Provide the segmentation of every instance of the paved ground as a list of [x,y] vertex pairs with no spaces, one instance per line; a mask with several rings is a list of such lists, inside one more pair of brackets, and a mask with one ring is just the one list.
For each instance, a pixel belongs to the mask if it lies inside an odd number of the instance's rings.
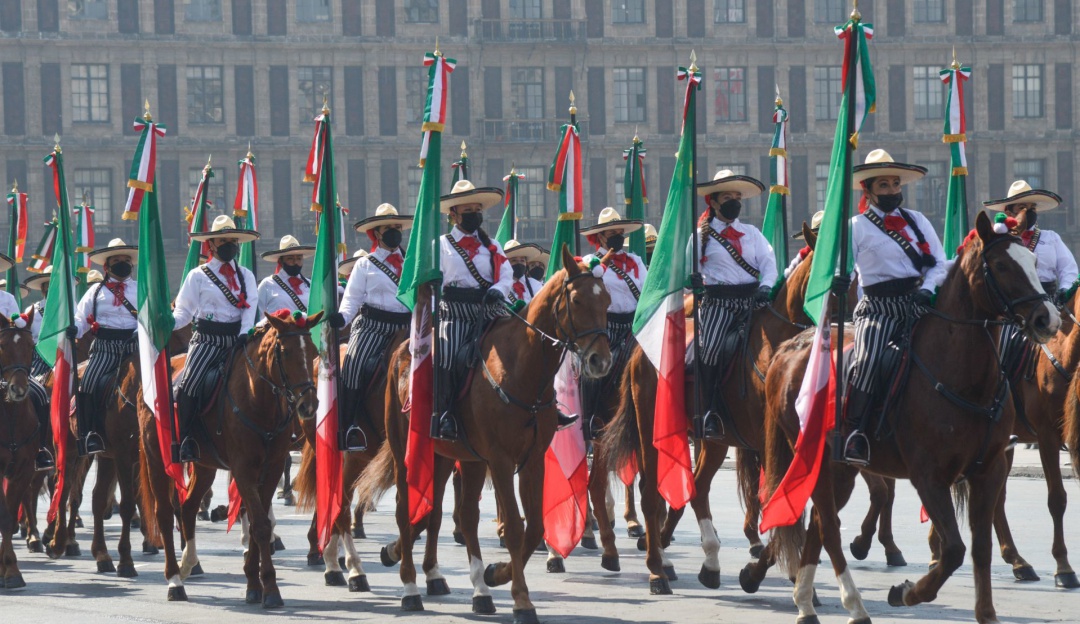
[[[381,622],[393,619],[419,622],[510,621],[511,603],[508,588],[492,590],[499,613],[493,617],[470,614],[471,594],[464,548],[454,545],[446,533],[442,539],[442,569],[452,589],[452,596],[425,599],[426,613],[404,615],[399,609],[401,589],[396,571],[379,565],[378,548],[394,534],[390,499],[384,499],[378,511],[368,515],[367,530],[370,539],[358,544],[374,592],[361,594],[323,585],[322,571],[305,566],[307,520],[290,508],[276,507],[279,531],[288,549],[275,557],[286,609],[271,613],[244,604],[241,548],[237,531],[226,536],[224,524],[200,524],[199,553],[205,575],[187,582],[190,603],[167,603],[162,556],[135,555],[140,577],[130,580],[97,573],[89,554],[90,536],[81,536],[82,557],[55,561],[27,553],[21,541],[16,549],[29,587],[18,591],[0,590],[0,622],[104,622],[108,621],[233,623],[275,618]],[[618,529],[623,572],[612,573],[601,570],[597,552],[579,550],[567,562],[567,574],[547,574],[542,555],[531,560],[527,569],[533,599],[542,621],[599,624],[622,622],[742,622],[791,624],[796,618],[788,581],[770,577],[755,596],[739,590],[736,574],[748,558],[732,471],[724,470],[713,490],[713,508],[721,541],[722,588],[707,590],[695,580],[702,558],[695,522],[684,520],[669,554],[680,575],[672,596],[650,597],[642,555],[627,536],[620,518]],[[1038,583],[1015,583],[1009,567],[996,558],[993,570],[996,607],[1004,623],[1080,622],[1080,590],[1064,591],[1053,587],[1053,561],[1050,555],[1051,526],[1043,483],[1027,477],[1010,480],[1008,508],[1021,550],[1043,578]],[[853,575],[875,622],[939,623],[945,621],[972,621],[973,592],[970,564],[963,566],[945,587],[935,604],[900,610],[886,605],[888,587],[923,573],[927,561],[926,526],[919,523],[918,503],[912,488],[903,482],[898,488],[894,525],[897,539],[910,566],[887,570],[881,548],[876,546],[866,561],[853,563]],[[824,605],[819,611],[823,622],[839,624],[848,621],[826,561],[815,585]],[[481,541],[489,563],[503,558],[495,539],[493,495],[484,494]],[[844,542],[849,542],[868,502],[861,485],[845,514]],[[1066,517],[1066,532],[1076,553],[1080,548],[1080,506],[1074,502]],[[1038,465],[1037,452],[1019,449],[1017,467]],[[108,542],[115,555],[119,519],[107,521]],[[1074,501],[1078,500],[1075,479],[1066,482]],[[224,487],[219,487],[216,503],[224,503]]]

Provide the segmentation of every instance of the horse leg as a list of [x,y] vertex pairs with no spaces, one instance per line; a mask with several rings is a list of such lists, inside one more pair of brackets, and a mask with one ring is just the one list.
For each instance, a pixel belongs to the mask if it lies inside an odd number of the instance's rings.
[[[702,547],[705,554],[705,558],[697,579],[707,588],[716,589],[720,587],[720,564],[718,556],[721,544],[712,520],[711,508],[709,502],[712,481],[725,460],[728,446],[706,441],[702,446],[698,458],[694,476],[696,492],[690,503],[698,522]],[[670,513],[665,524],[662,540],[666,537],[670,540],[669,524],[671,524],[670,531],[674,531],[674,525],[681,514]],[[673,568],[665,567],[664,571],[669,580],[675,580]],[[675,516],[675,523],[671,520]]]
[[1048,506],[1054,525],[1054,535],[1052,554],[1056,561],[1055,580],[1055,587],[1072,589],[1080,588],[1080,581],[1069,563],[1067,549],[1064,538],[1064,519],[1067,503],[1067,494],[1062,479],[1059,461],[1060,437],[1055,429],[1053,435],[1046,435],[1047,440],[1040,440],[1039,447],[1040,457],[1048,490]]
[[601,542],[603,549],[601,560],[601,567],[610,571],[620,571],[618,551],[615,544],[615,534],[613,529],[614,519],[609,513],[607,501],[610,495],[609,480],[609,469],[606,458],[606,451],[594,452],[592,470],[589,476],[588,489],[598,524]]
[[[454,495],[454,508],[452,516],[454,527],[452,534],[455,542],[460,545],[465,543],[464,536],[462,530],[462,523],[461,512],[463,499],[462,476],[456,467],[452,475],[452,484]],[[477,492],[478,499],[481,492]]]
[[[271,555],[273,535],[269,510],[278,479],[283,469],[283,459],[278,459],[276,464],[259,465],[257,470],[249,470],[245,465],[233,466],[233,476],[240,494],[244,502],[251,528],[248,559],[245,563],[245,574],[247,578],[247,593],[246,602],[252,602],[252,589],[260,594],[263,608],[279,608],[284,606],[276,580],[276,574]],[[259,485],[260,477],[265,477],[265,482]],[[257,565],[252,565],[252,561],[257,561]]]
[[857,560],[865,560],[869,553],[882,510],[886,504],[888,496],[888,491],[881,477],[862,471],[862,476],[869,490],[870,505],[860,527],[860,532],[849,545],[851,555]]
[[736,467],[739,484],[739,488],[745,508],[743,530],[745,536],[749,544],[749,553],[752,558],[759,558],[764,548],[760,537],[759,524],[761,509],[760,495],[762,470],[761,455],[756,451],[745,449],[737,450]]
[[92,538],[91,552],[96,562],[98,572],[115,572],[116,568],[109,554],[105,540],[103,524],[107,506],[111,505],[112,491],[117,481],[117,471],[115,462],[111,458],[98,457],[96,461],[97,469],[97,477],[92,496],[93,540]]
[[879,520],[878,541],[885,547],[887,565],[891,567],[905,567],[907,563],[899,547],[895,542],[892,527],[892,520],[895,497],[896,480],[891,478],[883,478],[887,492],[885,503],[880,512]]
[[[29,552],[38,553],[44,552],[44,546],[38,526],[37,512],[40,495],[44,487],[47,475],[43,472],[35,475],[23,498],[23,520],[26,524],[26,539]],[[17,509],[12,511],[13,516],[17,516]]]
[[25,497],[28,484],[33,478],[33,453],[27,458],[12,458],[11,463],[21,463],[22,470],[14,470],[7,480],[7,493],[0,492],[0,499],[4,508],[0,522],[0,531],[3,535],[0,539],[0,586],[9,589],[17,589],[25,586],[25,582],[19,569],[13,543],[13,537],[19,504]]
[[143,461],[141,487],[148,487],[149,491],[144,493],[144,499],[151,504],[151,508],[144,509],[144,516],[156,516],[156,522],[165,554],[165,565],[164,574],[168,584],[167,600],[172,601],[188,601],[176,556],[174,541],[174,513],[172,500],[175,495],[175,483],[165,472],[164,466],[160,457],[153,457],[145,451],[148,447],[157,450],[157,439],[155,431],[153,437],[149,439],[144,432],[142,443]]
[[433,481],[433,505],[427,519],[425,553],[422,566],[426,579],[426,593],[430,596],[448,595],[450,591],[447,583],[439,568],[437,555],[438,543],[438,537],[442,520],[442,502],[444,497],[446,485],[450,479],[454,466],[454,461],[436,455],[434,480]]
[[841,539],[839,511],[846,505],[852,492],[857,471],[851,467],[830,466],[828,470],[823,470],[821,486],[814,494],[820,493],[820,498],[815,498],[815,508],[823,497],[828,497],[819,509],[818,520],[820,529],[821,545],[829,555],[839,586],[842,605],[848,610],[850,617],[849,624],[870,624],[870,618],[861,599],[861,595],[854,582],[847,564]]
[[57,514],[49,526],[52,530],[52,538],[46,547],[46,553],[50,558],[55,559],[64,556],[67,550],[71,533],[67,531],[67,523],[68,503],[76,488],[76,482],[75,473],[79,459],[75,453],[68,453],[65,462],[65,477],[62,490],[59,494],[60,500]]
[[455,498],[462,502],[455,509],[459,529],[468,555],[470,580],[473,586],[472,611],[478,614],[492,614],[496,611],[486,577],[478,536],[480,513],[478,504],[486,478],[486,465],[479,462],[467,462],[461,464],[461,470],[454,473],[455,489]]
[[[1000,546],[1002,558],[1012,566],[1014,577],[1020,581],[1038,581],[1039,578],[1033,568],[1019,553],[1013,537],[1005,509],[1006,492],[1007,486],[1003,485],[1001,490],[1000,499],[997,503],[993,517],[994,527]],[[1010,450],[1006,454],[1006,467],[1010,472],[1014,457],[1014,452]],[[1059,447],[1054,447],[1055,454]],[[1056,466],[1056,456],[1054,460]]]
[[117,471],[117,476],[120,492],[120,505],[121,533],[118,545],[119,563],[117,567],[117,576],[131,578],[137,575],[131,555],[131,526],[136,507],[134,480],[134,469],[129,465],[120,465]]
[[625,486],[625,496],[624,517],[627,527],[627,536],[632,539],[636,539],[644,536],[644,530],[638,518],[637,513],[635,500],[636,496],[634,492],[634,483]]
[[[982,473],[969,478],[969,493],[968,508],[969,522],[972,534],[972,548],[971,552],[976,599],[975,610],[976,621],[981,624],[998,623],[992,597],[991,576],[992,550],[992,515],[999,500],[1004,498],[1001,493],[1008,474],[1007,463],[999,458]],[[1052,449],[1056,455],[1060,447],[1055,445]],[[1044,446],[1040,442],[1040,450]]]
[[366,539],[366,534],[363,521],[365,509],[363,503],[358,502],[355,507],[352,518],[351,531],[354,539]]
[[655,472],[656,468],[656,451],[649,446],[644,454],[647,459],[642,462],[642,473],[641,504],[645,525],[646,565],[650,573],[650,593],[658,595],[672,594],[670,585],[663,568],[663,559],[660,534],[660,528],[663,524],[666,516],[670,518],[672,514],[667,514],[662,500],[658,491]]
[[317,512],[313,513],[311,524],[307,534],[309,545],[309,550],[307,554],[307,566],[314,567],[324,564],[324,558],[319,549],[317,526]]
[[888,603],[893,606],[912,606],[934,600],[943,584],[963,562],[966,549],[960,533],[955,515],[955,511],[948,486],[922,482],[913,482],[922,502],[927,514],[934,525],[934,531],[940,541],[940,553],[938,565],[934,567],[916,583],[906,581],[902,584],[892,587],[888,596]]
[[[401,606],[403,611],[424,611],[422,599],[416,584],[416,572],[413,557],[413,527],[410,521],[409,488],[406,476],[404,440],[400,440],[400,448],[395,449],[394,457],[395,467],[396,501],[395,517],[399,532],[399,538],[396,544],[398,550],[399,574],[403,587]],[[382,553],[384,565],[390,560],[393,566],[392,559],[387,558],[389,547],[384,547]]]
[[[180,566],[180,577],[185,580],[192,574],[199,575],[203,573],[198,557],[196,542],[196,516],[202,505],[204,495],[209,492],[216,475],[216,469],[206,467],[196,464],[192,481],[187,498],[179,510],[181,533],[183,544]],[[250,507],[245,499],[245,509]]]
[[[530,517],[529,532],[526,533],[514,489],[514,464],[504,458],[489,463],[496,496],[503,513],[504,533],[510,557],[509,563],[489,567],[485,574],[488,585],[500,585],[509,580],[514,604],[514,620],[523,624],[530,624],[538,622],[524,577],[524,564],[531,552],[538,546],[542,532],[542,521],[537,517]],[[542,463],[543,455],[534,452],[519,474],[523,501],[529,498],[528,505],[534,506],[536,494],[532,491],[540,485],[539,497],[542,498],[542,484],[543,466],[536,467],[537,457]],[[541,484],[531,483],[539,473]]]

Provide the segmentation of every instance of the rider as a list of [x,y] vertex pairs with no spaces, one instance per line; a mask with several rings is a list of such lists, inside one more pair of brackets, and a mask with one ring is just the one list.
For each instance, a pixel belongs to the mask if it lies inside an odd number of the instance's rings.
[[522,244],[515,240],[508,240],[505,246],[505,251],[513,273],[514,280],[510,297],[510,303],[516,307],[519,301],[526,305],[536,295],[543,286],[543,282],[528,276],[528,264],[538,259],[541,254],[541,249],[538,245],[531,243]]
[[[868,153],[864,163],[853,168],[853,188],[863,192],[859,215],[850,218],[851,248],[855,265],[864,294],[854,312],[854,360],[845,409],[845,461],[863,466],[869,463],[869,442],[864,432],[869,420],[878,387],[880,355],[888,343],[909,333],[915,322],[931,307],[934,293],[944,280],[946,273],[944,252],[938,236],[931,223],[921,213],[900,207],[905,202],[901,187],[920,179],[927,173],[924,167],[896,162],[886,151],[878,149]],[[833,293],[846,292],[850,285],[850,276],[840,275],[833,280]]]
[[177,296],[174,309],[175,327],[179,329],[195,322],[186,362],[176,396],[180,422],[180,436],[182,440],[176,460],[183,462],[198,461],[200,453],[192,428],[198,410],[213,388],[204,387],[208,373],[225,365],[226,358],[238,344],[242,346],[255,321],[256,309],[248,300],[249,294],[256,291],[255,275],[235,261],[239,253],[239,244],[256,240],[260,235],[253,230],[237,229],[231,217],[220,215],[214,221],[209,232],[191,234],[192,241],[207,241],[213,257],[205,264],[191,270],[186,277]]
[[738,346],[736,341],[743,333],[753,310],[769,303],[772,288],[778,278],[774,252],[764,235],[755,226],[739,221],[743,200],[762,194],[765,187],[759,180],[724,169],[717,172],[712,180],[697,185],[697,194],[706,198],[707,210],[700,216],[698,231],[700,254],[698,270],[692,277],[693,286],[704,289],[699,308],[700,338],[700,361],[698,387],[703,389],[704,415],[695,421],[695,436],[708,439],[723,438],[721,379]]
[[[412,215],[399,215],[397,209],[388,202],[376,207],[376,215],[357,222],[354,226],[357,232],[366,234],[373,246],[371,252],[358,256],[352,266],[338,312],[330,318],[331,325],[339,329],[352,324],[347,350],[342,365],[342,375],[344,390],[341,413],[350,423],[341,446],[345,451],[363,451],[368,446],[357,417],[363,409],[365,395],[380,364],[385,368],[387,346],[396,333],[407,328],[411,318],[410,310],[396,298],[404,257],[400,248],[404,230],[412,226]],[[372,415],[367,415],[370,424]]]
[[536,259],[527,261],[527,273],[528,277],[534,280],[542,285],[545,281],[545,276],[550,256],[550,252],[538,245],[537,246],[540,252]]
[[613,364],[607,375],[600,379],[582,379],[581,386],[584,434],[587,440],[595,439],[606,421],[605,414],[600,414],[605,397],[616,394],[616,385],[633,347],[632,326],[636,308],[647,273],[646,262],[639,256],[626,250],[626,235],[641,228],[643,221],[623,219],[614,208],[606,207],[600,212],[597,225],[582,228],[581,232],[596,249],[595,253],[584,256],[583,261],[589,266],[596,258],[604,268],[603,283],[611,298],[607,313],[607,334],[611,350]]
[[646,263],[650,264],[655,247],[658,235],[657,231],[653,225],[645,222],[644,227],[645,241]]
[[[784,271],[785,278],[789,277],[802,261],[808,256],[812,249],[809,245],[804,245],[790,262]],[[816,235],[819,232],[821,223],[824,217],[824,211],[816,211],[812,217],[810,225],[810,232]],[[790,238],[797,240],[804,240],[803,231],[801,229]]]
[[77,430],[80,437],[77,441],[77,449],[80,456],[99,453],[106,449],[100,432],[104,430],[104,414],[108,391],[114,389],[121,363],[137,349],[137,309],[132,302],[137,300],[137,283],[132,274],[137,258],[137,246],[125,244],[122,239],[117,238],[110,241],[107,247],[89,252],[89,260],[105,269],[105,279],[87,290],[78,303],[75,313],[77,337],[82,338],[88,331],[93,335],[93,341],[76,399]]
[[268,315],[284,308],[291,313],[297,311],[306,314],[310,292],[310,280],[302,274],[304,259],[315,254],[315,246],[300,245],[299,241],[291,235],[286,235],[279,241],[279,249],[261,253],[263,259],[276,263],[275,273],[261,281],[258,287],[258,297],[259,309]]
[[[32,292],[36,291],[41,293],[41,299],[27,307],[24,312],[29,313],[32,308],[35,312],[31,328],[32,336],[36,345],[38,341],[44,313],[53,266],[49,265],[42,271],[25,279],[23,285]],[[31,370],[32,375],[40,381],[51,369],[35,349]]]

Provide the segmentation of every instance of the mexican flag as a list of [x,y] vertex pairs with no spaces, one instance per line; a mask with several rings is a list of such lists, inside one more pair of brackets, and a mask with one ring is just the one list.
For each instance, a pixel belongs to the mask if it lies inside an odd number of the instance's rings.
[[466,150],[466,144],[464,139],[461,144],[461,152],[459,160],[455,161],[451,165],[452,172],[451,187],[461,180],[471,180],[469,169],[469,159]]
[[683,127],[673,176],[648,275],[642,287],[633,325],[633,331],[639,343],[658,373],[653,440],[657,453],[657,489],[672,508],[682,508],[694,497],[695,491],[688,441],[687,407],[685,403],[685,362],[686,332],[683,291],[693,267],[685,249],[694,234],[694,139],[696,131],[696,96],[701,87],[701,74],[695,69],[679,68],[678,79],[686,81]]
[[[25,253],[28,225],[28,197],[26,193],[19,193],[16,185],[7,196],[7,200],[10,210],[8,243],[6,253],[17,264],[22,262]],[[21,295],[18,278],[17,265],[13,266],[5,272],[6,286],[6,291],[14,296],[18,308],[22,310]]]
[[[648,202],[644,176],[644,159],[647,151],[643,148],[643,142],[635,135],[630,149],[623,151],[623,157],[625,161],[623,187],[625,202],[627,206],[627,219],[645,221],[645,206]],[[642,258],[646,258],[646,248],[644,228],[640,228],[629,234],[629,251],[636,254]]]
[[941,79],[949,89],[945,107],[943,141],[950,149],[951,172],[948,189],[943,241],[946,257],[950,259],[955,257],[958,249],[969,232],[967,205],[966,178],[968,174],[966,152],[966,117],[964,109],[964,83],[970,78],[971,68],[962,66],[954,59],[953,64],[940,72]]
[[[588,500],[588,473],[587,452],[580,419],[569,428],[556,432],[545,454],[545,475],[543,487],[543,514],[544,538],[548,545],[563,558],[567,557],[580,541],[585,529]],[[580,414],[579,379],[573,368],[570,358],[565,358],[557,372],[554,381],[558,410],[570,414]]]
[[75,240],[76,266],[76,272],[81,275],[77,289],[79,300],[90,289],[85,275],[92,269],[89,254],[94,248],[95,244],[94,218],[95,208],[88,204],[86,197],[84,196],[82,205],[75,207],[74,211],[76,219]]
[[576,228],[574,222],[583,218],[583,180],[581,143],[577,123],[567,123],[560,128],[562,139],[549,171],[547,190],[559,192],[559,214],[551,248],[551,253],[544,281],[563,268],[561,250],[564,244],[576,254],[578,253]]
[[[138,220],[138,212],[143,204],[143,197],[145,193],[153,191],[157,156],[156,150],[158,138],[163,137],[167,129],[162,125],[153,123],[148,111],[143,118],[136,118],[134,122],[134,129],[141,133],[132,162],[128,183],[129,192],[122,217],[125,220]],[[147,112],[149,106],[147,102]]]
[[[209,163],[204,167],[202,178],[196,189],[196,193],[192,200],[190,209],[186,211],[185,219],[189,225],[189,235],[205,232],[207,225],[206,220],[208,203],[209,179],[214,177],[212,167]],[[199,266],[200,254],[210,257],[209,243],[189,239],[189,247],[183,270],[181,284],[190,272]]]
[[31,272],[38,273],[42,273],[51,265],[57,238],[58,219],[54,217],[51,221],[44,223],[45,227],[42,238],[37,247],[35,252],[32,256],[33,261],[28,269]]
[[[240,168],[240,178],[234,203],[234,219],[238,228],[258,231],[259,227],[258,210],[258,190],[254,156],[250,151],[250,147],[246,157],[237,162]],[[253,242],[242,243],[238,261],[240,265],[252,271],[253,275],[257,275],[254,257]]]
[[504,199],[504,212],[498,229],[495,238],[501,246],[505,246],[508,241],[516,238],[516,220],[519,184],[525,177],[512,168],[510,173],[502,179],[506,184]]
[[770,162],[770,194],[764,216],[762,231],[771,245],[779,272],[778,280],[772,285],[774,297],[784,281],[784,269],[788,264],[788,238],[787,229],[786,198],[789,193],[789,178],[787,146],[787,112],[784,108],[777,89],[776,106],[773,116],[775,127],[772,145],[769,152]]

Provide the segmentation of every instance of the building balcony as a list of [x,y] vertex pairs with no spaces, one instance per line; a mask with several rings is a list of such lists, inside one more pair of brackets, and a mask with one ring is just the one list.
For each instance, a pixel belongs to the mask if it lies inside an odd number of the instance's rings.
[[[518,119],[511,120],[505,119],[481,119],[484,130],[483,137],[485,141],[500,143],[524,143],[557,141],[560,137],[559,130],[569,120],[565,119],[530,119],[526,120]],[[583,141],[588,139],[588,122],[579,120],[578,125],[580,136]]]
[[566,19],[479,19],[474,21],[474,37],[482,42],[547,42],[585,41],[585,21]]

